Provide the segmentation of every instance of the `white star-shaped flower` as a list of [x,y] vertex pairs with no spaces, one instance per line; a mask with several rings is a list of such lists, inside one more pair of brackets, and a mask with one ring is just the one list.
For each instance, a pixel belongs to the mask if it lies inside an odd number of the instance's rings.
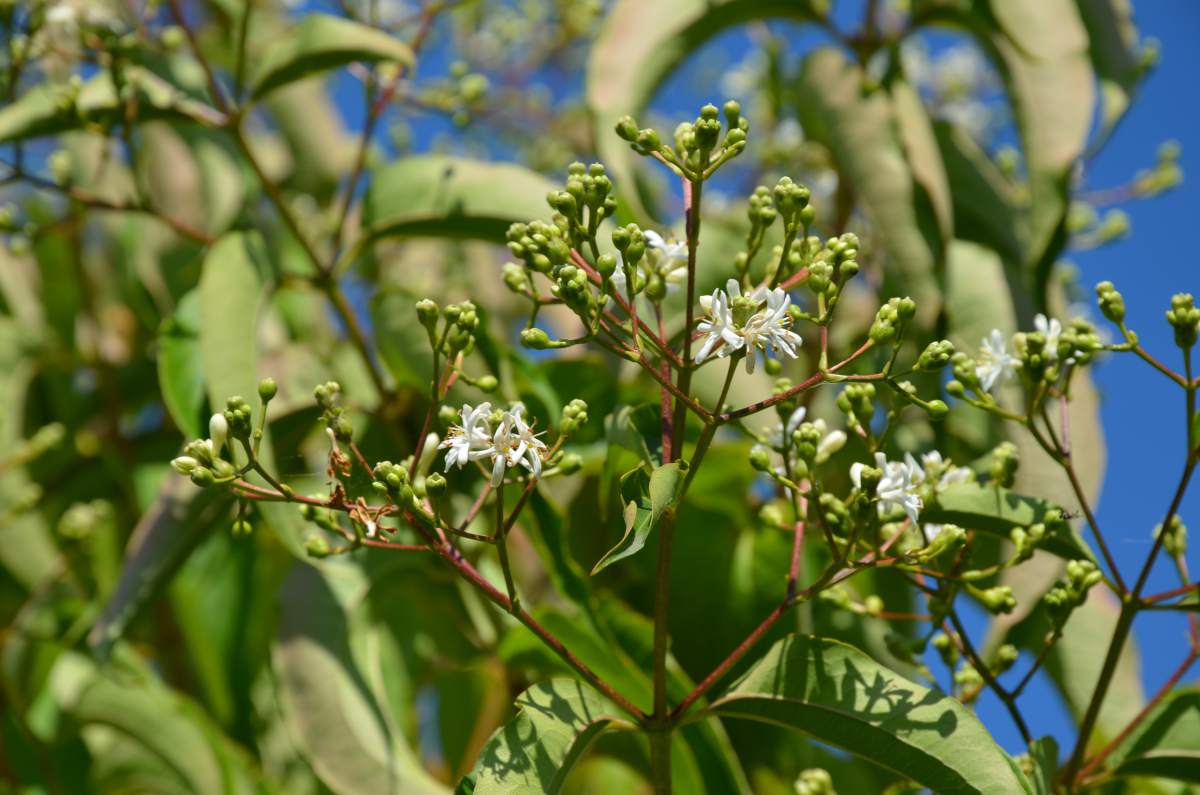
[[669,260],[686,261],[688,257],[688,250],[686,242],[665,239],[657,232],[653,230],[648,230],[643,233],[648,246],[657,251],[663,259]]
[[438,447],[447,449],[444,472],[455,466],[461,468],[471,461],[491,455],[491,441],[492,435],[489,419],[492,409],[490,403],[484,402],[475,407],[464,403],[460,413],[461,425],[450,427],[445,440]]
[[1062,332],[1062,327],[1060,321],[1054,318],[1047,318],[1046,315],[1040,313],[1035,316],[1034,321],[1035,329],[1043,334],[1046,340],[1046,354],[1048,358],[1052,360],[1057,357],[1057,345]]
[[[883,474],[876,488],[879,514],[885,514],[895,507],[901,507],[913,523],[917,523],[920,510],[923,506],[923,501],[919,493],[921,476],[920,469],[910,455],[904,462],[888,461],[882,452],[875,452],[875,465]],[[866,465],[856,462],[851,468],[850,475],[856,488],[861,488],[861,474]]]
[[745,298],[759,305],[742,323],[735,317],[734,304],[742,298],[740,286],[736,279],[728,279],[725,290],[717,289],[709,296],[701,296],[700,303],[708,316],[697,325],[697,330],[706,337],[695,358],[700,363],[712,355],[722,358],[744,348],[747,373],[754,373],[758,358],[770,352],[777,357],[782,354],[794,359],[797,355],[796,349],[802,344],[801,337],[790,329],[791,319],[787,313],[791,298],[780,288],[769,290],[761,287]]
[[1018,358],[1009,352],[1006,339],[998,329],[993,329],[988,337],[982,339],[978,363],[976,367],[976,374],[984,391],[989,393],[995,385],[1011,376],[1020,363]]

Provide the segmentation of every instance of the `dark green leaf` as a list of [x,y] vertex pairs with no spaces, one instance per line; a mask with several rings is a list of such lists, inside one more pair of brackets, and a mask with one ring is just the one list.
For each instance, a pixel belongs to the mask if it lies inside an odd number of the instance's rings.
[[780,641],[724,694],[714,700],[709,710],[712,714],[767,722],[794,728],[908,777],[940,793],[1029,793],[1031,786],[1004,751],[998,747],[974,715],[954,699],[906,680],[854,648],[833,640],[793,635]]
[[[968,529],[981,530],[1007,538],[1013,528],[1024,527],[1043,521],[1047,512],[1057,507],[1044,500],[1016,494],[1003,488],[972,483],[952,485],[939,493],[936,500],[928,504],[922,511],[922,520],[937,523],[953,523]],[[1094,554],[1080,536],[1071,529],[1058,526],[1048,530],[1041,547],[1065,559],[1084,559],[1095,560]]]
[[437,155],[419,155],[398,160],[375,174],[364,200],[363,213],[365,225],[372,236],[430,236],[480,239],[503,242],[506,229],[513,223],[548,217],[551,212],[545,201],[546,193],[557,188],[555,184],[532,171],[511,163],[494,163]]
[[426,331],[417,318],[415,306],[418,298],[408,291],[398,286],[388,286],[377,291],[371,302],[372,327],[379,356],[389,372],[398,384],[428,391],[428,386],[433,373],[433,355]]
[[624,475],[621,481],[621,492],[624,509],[625,533],[620,542],[602,557],[592,569],[593,576],[614,563],[634,555],[643,548],[650,533],[657,525],[664,512],[676,504],[687,467],[675,462],[657,468],[648,474],[642,466]]
[[279,88],[313,74],[342,67],[354,62],[395,62],[409,66],[414,59],[411,50],[400,40],[382,31],[344,18],[318,13],[308,13],[293,31],[279,37],[278,42],[265,54],[252,82],[251,96],[256,100]]
[[1020,236],[1022,217],[1018,215],[1009,182],[983,150],[960,128],[946,121],[937,121],[934,126],[934,132],[949,182],[953,201],[955,234],[958,238],[989,247],[999,254],[1006,268],[1019,272],[1025,256]]
[[225,492],[217,490],[200,490],[185,478],[170,474],[154,502],[143,515],[131,535],[116,588],[88,636],[89,643],[101,658],[107,657],[130,623],[144,607],[158,596],[162,588],[217,520],[228,514],[233,499]]
[[601,733],[614,727],[614,723],[622,723],[620,711],[576,680],[563,678],[540,683],[526,690],[517,700],[518,715],[498,730],[482,751],[474,777],[474,792],[478,795],[533,795],[537,793],[558,794],[572,767]]
[[1110,753],[1105,766],[1117,775],[1133,775],[1159,777],[1200,783],[1200,687],[1192,686],[1172,693],[1154,707],[1142,722]]
[[204,432],[201,413],[205,398],[203,365],[200,352],[199,331],[199,292],[192,289],[181,299],[173,315],[166,319],[159,330],[157,363],[159,384],[165,406],[184,437],[191,439],[200,437]]
[[1029,776],[1035,795],[1053,795],[1053,783],[1057,770],[1059,749],[1056,740],[1051,736],[1046,736],[1032,742],[1028,753],[1018,760],[1023,769],[1030,769]]

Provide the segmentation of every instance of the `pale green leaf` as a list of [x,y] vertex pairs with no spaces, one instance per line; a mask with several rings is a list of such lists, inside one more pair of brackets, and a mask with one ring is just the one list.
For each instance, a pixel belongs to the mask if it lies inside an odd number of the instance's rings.
[[279,37],[277,43],[265,53],[251,83],[251,97],[257,100],[279,88],[313,74],[339,68],[354,62],[393,62],[409,66],[413,60],[412,51],[402,41],[380,30],[343,18],[320,13],[308,13],[295,29]]
[[401,159],[381,169],[374,175],[363,204],[364,223],[371,236],[427,236],[481,239],[502,243],[506,229],[513,223],[546,218],[552,213],[545,200],[547,194],[558,186],[536,173],[512,163],[493,163],[439,155],[421,155]]
[[[941,299],[932,276],[944,242],[927,238],[915,202],[914,175],[895,132],[896,120],[892,105],[885,93],[865,94],[865,74],[840,51],[823,47],[807,55],[801,67],[797,89],[806,100],[799,105],[800,120],[807,136],[829,148],[842,179],[847,181],[865,214],[879,234],[881,248],[887,257],[888,276],[917,302],[923,318],[935,317]],[[923,170],[932,175],[934,167],[926,163]]]
[[1089,40],[1089,51],[1093,67],[1100,80],[1101,129],[1099,134],[1103,137],[1120,121],[1128,107],[1142,74],[1137,51],[1138,33],[1134,23],[1132,3],[1128,0],[1076,0]]
[[1200,687],[1192,686],[1172,693],[1154,707],[1142,722],[1111,752],[1106,761],[1106,767],[1116,775],[1152,776],[1200,783]]
[[779,641],[740,679],[713,702],[708,711],[719,716],[755,720],[793,728],[909,778],[943,795],[1030,792],[1032,787],[971,712],[954,699],[905,679],[857,650],[835,640],[794,635]]
[[624,509],[625,532],[621,540],[598,561],[591,572],[593,576],[614,563],[634,555],[643,548],[649,535],[657,526],[664,512],[676,504],[687,466],[681,466],[678,461],[655,468],[649,475],[642,466],[624,475],[621,480],[621,493]]
[[482,750],[474,777],[474,794],[479,795],[552,795],[559,792],[571,769],[600,735],[621,721],[622,713],[604,699],[576,680],[562,678],[536,684],[517,698],[518,715],[496,732]]
[[1020,270],[1025,257],[1022,238],[1024,217],[1017,212],[1011,184],[984,151],[961,128],[946,121],[939,121],[934,124],[934,131],[952,194],[955,233],[958,238],[989,247],[999,254],[1006,269]]
[[180,300],[173,315],[165,319],[160,327],[157,340],[158,348],[157,362],[158,380],[164,403],[172,419],[183,435],[189,439],[199,438],[206,430],[202,426],[201,413],[205,398],[203,365],[200,352],[199,333],[199,291],[191,290]]
[[383,707],[384,701],[372,671],[362,669],[354,649],[362,649],[368,669],[378,668],[385,646],[379,636],[380,628],[353,621],[354,614],[361,611],[370,580],[351,561],[327,561],[318,569],[297,561],[282,591],[279,630],[271,652],[277,697],[290,736],[327,788],[342,795],[430,795],[447,791],[422,769],[418,759]]
[[899,135],[913,176],[918,185],[924,190],[932,208],[937,227],[944,242],[954,238],[954,224],[953,201],[946,168],[939,150],[931,119],[917,91],[906,81],[897,79],[889,86]]
[[[957,524],[966,529],[980,530],[1006,538],[1015,527],[1026,528],[1032,524],[1044,521],[1047,512],[1058,507],[1048,501],[1017,494],[1000,487],[975,483],[963,483],[950,486],[939,492],[936,499],[925,506],[922,512],[922,521]],[[1067,560],[1084,559],[1095,561],[1095,556],[1080,536],[1067,526],[1055,525],[1048,528],[1040,547]]]

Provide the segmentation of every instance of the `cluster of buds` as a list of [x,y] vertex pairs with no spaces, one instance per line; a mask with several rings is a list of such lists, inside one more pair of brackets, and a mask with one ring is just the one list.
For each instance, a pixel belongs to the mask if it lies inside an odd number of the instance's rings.
[[353,426],[349,418],[345,414],[345,408],[340,405],[341,385],[335,381],[331,381],[318,385],[314,390],[314,397],[322,411],[321,420],[325,425],[328,433],[335,441],[348,442],[353,438]]
[[1055,626],[1060,627],[1064,624],[1071,612],[1086,601],[1088,591],[1103,579],[1103,575],[1094,564],[1086,560],[1073,560],[1068,563],[1065,570],[1066,578],[1060,581],[1042,597],[1042,601]]
[[1200,307],[1195,306],[1193,296],[1189,293],[1180,293],[1172,296],[1171,307],[1166,313],[1167,322],[1173,327],[1175,342],[1182,349],[1189,350],[1196,344],[1198,335],[1200,331]]
[[722,110],[711,104],[703,106],[697,119],[692,123],[682,122],[673,134],[674,147],[664,143],[658,133],[651,128],[639,128],[635,120],[627,115],[616,123],[616,134],[631,145],[634,151],[642,155],[657,157],[682,176],[692,181],[700,181],[707,178],[720,165],[744,151],[749,124],[741,114],[740,105],[731,99],[723,105],[724,126],[721,121]]
[[[475,332],[480,321],[475,305],[470,301],[449,304],[442,310],[436,302],[430,299],[424,299],[416,303],[416,311],[419,322],[425,328],[432,348],[444,354],[452,361],[460,354],[467,355],[475,348]],[[467,379],[469,383],[479,386],[477,382]],[[444,320],[439,331],[439,322]]]
[[617,203],[612,191],[613,184],[602,164],[596,162],[587,167],[581,162],[574,162],[568,166],[568,176],[563,190],[551,192],[547,197],[547,203],[559,214],[554,217],[556,228],[564,228],[571,246],[580,249],[586,241],[594,242],[597,230],[602,221],[615,215]]
[[1095,290],[1101,312],[1107,319],[1116,324],[1123,326],[1126,311],[1123,296],[1115,288],[1111,281],[1102,281],[1096,285]]
[[170,464],[178,473],[190,477],[194,484],[201,487],[206,487],[232,479],[236,471],[233,464],[221,457],[228,437],[229,427],[224,414],[218,413],[211,416],[209,426],[210,438],[193,440],[186,445],[182,455],[173,459]]
[[802,771],[794,783],[795,795],[837,795],[831,776],[827,771],[821,768],[810,768]]
[[949,364],[955,353],[955,348],[949,340],[938,340],[928,344],[919,356],[916,364],[915,369],[921,372],[930,373],[939,371]]
[[413,502],[415,495],[413,487],[409,480],[409,474],[407,468],[400,464],[396,464],[389,461],[381,461],[374,466],[372,488],[377,492],[388,497],[394,503],[401,506],[409,506]]
[[[847,281],[859,272],[860,266],[857,260],[859,245],[858,237],[852,233],[846,233],[838,237],[828,239],[822,248],[817,237],[809,237],[804,240],[799,250],[794,250],[781,260],[781,275],[786,276],[799,270],[804,262],[808,262],[808,275],[805,284],[825,310],[818,322],[826,322]],[[913,303],[906,297],[905,302]]]
[[1162,536],[1162,546],[1167,555],[1173,558],[1181,558],[1186,551],[1187,541],[1187,529],[1179,514],[1173,514],[1165,526],[1159,524],[1155,529],[1155,537]]
[[995,615],[1011,613],[1017,606],[1017,600],[1011,586],[999,585],[984,589],[978,588],[968,583],[965,587],[971,595],[975,597],[986,610]]
[[899,298],[893,297],[880,307],[868,333],[870,340],[876,344],[887,344],[893,342],[902,334],[905,323],[914,317],[916,312],[916,303],[909,297]]

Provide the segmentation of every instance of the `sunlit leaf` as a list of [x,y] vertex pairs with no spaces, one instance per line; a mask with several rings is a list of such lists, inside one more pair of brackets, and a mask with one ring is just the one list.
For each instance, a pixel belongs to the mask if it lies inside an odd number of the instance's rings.
[[1194,686],[1174,691],[1155,706],[1145,718],[1108,756],[1105,766],[1116,775],[1151,776],[1200,783],[1200,688]]
[[1138,33],[1134,23],[1132,3],[1128,0],[1076,0],[1089,37],[1089,51],[1092,63],[1100,82],[1101,122],[1100,136],[1106,135],[1122,119],[1143,72],[1140,67],[1137,49]]
[[903,775],[939,793],[1031,793],[1031,785],[973,715],[956,700],[905,679],[850,646],[832,640],[793,635],[777,643],[741,679],[713,701],[709,711],[720,716],[768,722],[796,729]]
[[563,678],[537,684],[518,696],[516,717],[499,729],[482,750],[474,777],[474,794],[481,795],[559,793],[572,767],[600,735],[622,719],[622,713],[601,697],[576,680]]
[[279,88],[313,74],[342,67],[354,62],[394,62],[407,65],[413,61],[412,51],[402,41],[380,30],[343,18],[320,13],[305,14],[296,28],[280,38],[264,55],[251,84],[251,98],[259,99]]
[[[937,523],[953,523],[968,529],[981,530],[1007,538],[1012,529],[1044,521],[1047,512],[1058,507],[1047,501],[1017,494],[1000,487],[973,483],[963,483],[947,487],[922,510],[922,520]],[[1089,547],[1074,530],[1057,524],[1048,528],[1040,547],[1067,560],[1096,558]]]
[[591,574],[595,575],[612,564],[634,555],[644,547],[647,537],[657,526],[664,512],[676,504],[687,468],[676,462],[661,466],[648,473],[642,466],[626,474],[621,481],[621,493],[624,510],[625,532],[620,542],[602,557],[593,568]]
[[544,201],[548,192],[558,187],[547,179],[516,164],[487,162],[439,155],[421,155],[401,159],[381,169],[374,175],[363,205],[364,222],[371,236],[430,236],[480,239],[503,242],[505,230],[513,223],[548,218],[552,212]]

